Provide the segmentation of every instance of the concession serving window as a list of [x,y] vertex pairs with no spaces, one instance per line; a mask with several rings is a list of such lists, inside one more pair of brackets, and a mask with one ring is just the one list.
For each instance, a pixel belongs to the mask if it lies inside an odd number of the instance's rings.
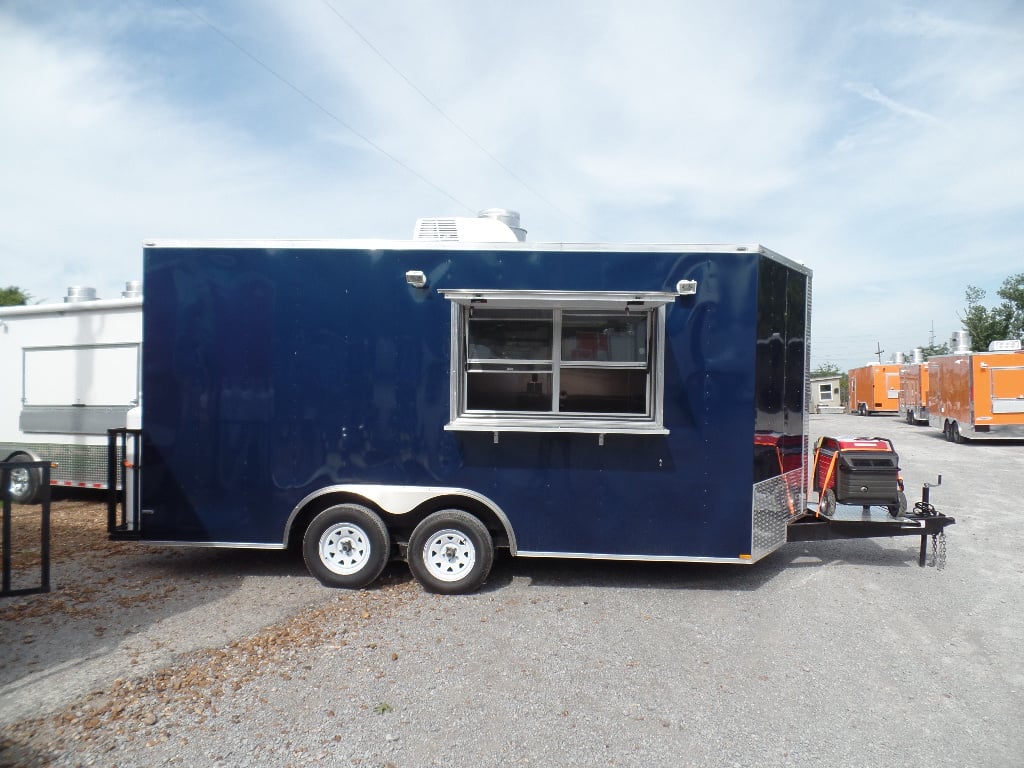
[[451,418],[446,430],[668,433],[663,426],[663,394],[664,322],[666,307],[679,294],[669,293],[449,290],[440,291],[451,303]]

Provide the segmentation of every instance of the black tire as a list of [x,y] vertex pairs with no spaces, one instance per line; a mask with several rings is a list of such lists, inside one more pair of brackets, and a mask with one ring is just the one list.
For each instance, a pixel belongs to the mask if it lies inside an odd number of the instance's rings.
[[950,437],[951,441],[957,444],[962,444],[966,441],[961,432],[958,423],[953,421],[950,427]]
[[858,415],[863,417],[868,415],[867,407],[865,403],[860,403],[858,410]]
[[890,505],[888,508],[889,514],[893,517],[897,517],[907,511],[908,505],[907,499],[905,494],[902,490],[897,492],[897,505]]
[[912,409],[907,409],[905,417],[906,423],[910,425],[914,425],[915,421],[914,414]]
[[329,508],[318,514],[307,527],[303,539],[303,556],[309,572],[325,586],[355,589],[367,586],[377,579],[390,558],[391,543],[388,530],[379,516],[365,507],[354,504],[341,504]]
[[823,493],[822,513],[828,517],[832,517],[835,511],[837,502],[835,493],[832,488],[828,488]]
[[943,426],[943,435],[946,441],[952,442],[951,425],[947,420]]
[[[32,468],[11,468],[7,492],[12,503],[19,504],[32,504],[38,501],[41,479],[40,470]],[[25,454],[16,454],[8,460],[14,463],[33,462],[32,458]]]
[[461,510],[449,509],[433,513],[416,526],[409,540],[407,557],[411,573],[427,591],[444,594],[458,594],[472,592],[483,584],[493,564],[494,552],[493,540],[485,525],[474,516]]

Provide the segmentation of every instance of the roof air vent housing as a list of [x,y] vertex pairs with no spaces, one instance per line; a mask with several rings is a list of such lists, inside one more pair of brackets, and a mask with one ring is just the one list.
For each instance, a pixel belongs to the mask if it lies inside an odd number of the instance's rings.
[[420,241],[480,242],[523,242],[527,231],[520,226],[520,216],[517,212],[499,208],[492,208],[481,211],[476,218],[464,217],[426,218],[417,219],[412,239]]

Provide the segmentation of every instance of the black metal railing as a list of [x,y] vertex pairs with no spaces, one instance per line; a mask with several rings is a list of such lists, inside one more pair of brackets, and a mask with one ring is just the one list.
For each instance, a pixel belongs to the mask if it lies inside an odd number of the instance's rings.
[[140,503],[139,458],[141,443],[141,430],[121,428],[108,430],[107,458],[107,525],[108,533],[112,539],[134,539],[139,537],[139,521],[138,514]]
[[[18,461],[16,462],[0,462],[0,494],[2,501],[2,538],[0,545],[2,564],[2,583],[0,583],[0,597],[50,592],[50,550],[51,496],[50,475],[52,464],[48,461],[38,461],[34,462]],[[13,506],[11,488],[12,474],[16,472],[39,473],[38,503],[30,505],[18,505],[25,509],[38,506],[40,513],[39,536],[40,577],[38,586],[22,587],[16,588],[12,587],[12,575],[15,543],[12,539],[13,533]]]

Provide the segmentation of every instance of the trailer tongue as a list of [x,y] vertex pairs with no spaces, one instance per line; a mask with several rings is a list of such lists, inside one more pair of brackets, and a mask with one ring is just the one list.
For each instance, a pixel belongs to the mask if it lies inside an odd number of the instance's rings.
[[[931,565],[942,569],[945,564],[946,549],[945,528],[955,523],[955,519],[939,512],[925,502],[926,507],[921,507],[919,502],[912,511],[893,517],[884,509],[838,505],[834,514],[828,518],[811,509],[791,522],[787,530],[787,541],[792,542],[908,536],[920,536],[919,566]],[[928,559],[929,537],[932,543],[931,560]]]

